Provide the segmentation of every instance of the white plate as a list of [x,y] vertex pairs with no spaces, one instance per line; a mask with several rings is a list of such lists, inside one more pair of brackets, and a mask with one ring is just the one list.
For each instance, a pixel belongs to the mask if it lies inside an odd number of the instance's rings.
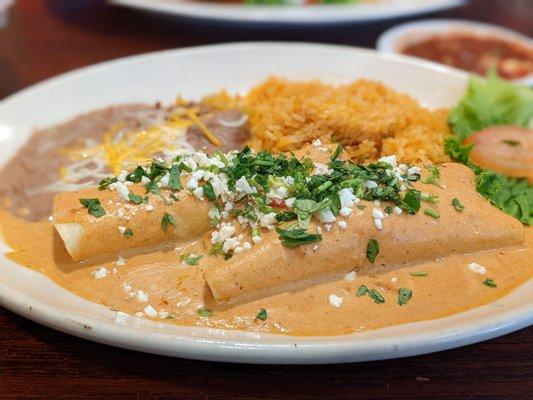
[[[0,165],[6,161],[28,137],[32,128],[56,123],[94,108],[123,102],[173,100],[178,92],[186,98],[196,98],[224,87],[232,91],[245,90],[271,74],[281,75],[295,79],[318,78],[331,82],[348,82],[361,77],[376,79],[399,90],[409,93],[430,107],[453,106],[466,85],[466,74],[437,65],[392,55],[383,55],[370,51],[345,47],[307,44],[247,43],[167,51],[132,57],[96,65],[54,78],[22,91],[0,102]],[[20,266],[0,255],[0,304],[26,317],[53,328],[95,341],[131,349],[174,356],[208,360],[255,363],[327,363],[359,361],[401,357],[446,349],[484,340],[528,326],[533,323],[533,281],[529,282],[503,299],[487,306],[445,318],[336,337],[295,337],[177,326],[132,318],[123,326],[115,322],[115,312],[75,296],[56,285],[44,276]]]
[[[527,36],[514,31],[490,24],[464,20],[435,19],[430,20],[417,21],[398,25],[384,32],[378,39],[376,45],[377,49],[383,52],[401,54],[401,50],[408,44],[417,43],[435,35],[454,33],[468,33],[482,37],[495,37],[522,44],[522,45],[533,49],[533,39]],[[533,74],[529,74],[528,76],[513,80],[522,83],[533,85]]]
[[252,6],[244,4],[228,4],[188,0],[107,0],[112,3],[138,9],[172,15],[209,20],[215,20],[236,23],[310,25],[348,23],[360,23],[411,16],[421,14],[435,12],[459,6],[466,0],[381,0],[375,3],[335,4],[308,6]]

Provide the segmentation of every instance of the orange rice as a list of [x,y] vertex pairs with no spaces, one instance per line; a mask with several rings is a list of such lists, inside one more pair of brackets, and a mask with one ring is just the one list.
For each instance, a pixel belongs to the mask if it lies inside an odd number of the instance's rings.
[[346,85],[334,86],[317,81],[297,82],[273,77],[254,88],[243,98],[233,97],[223,92],[205,99],[206,103],[216,108],[238,108],[248,114],[251,133],[250,145],[256,149],[267,149],[275,151],[293,151],[317,139],[334,141],[344,145],[350,157],[359,162],[374,160],[381,156],[394,154],[403,162],[444,162],[449,160],[445,154],[443,146],[444,138],[451,133],[447,123],[448,110],[432,111],[419,105],[417,101],[406,95],[397,92],[377,82],[362,80]]

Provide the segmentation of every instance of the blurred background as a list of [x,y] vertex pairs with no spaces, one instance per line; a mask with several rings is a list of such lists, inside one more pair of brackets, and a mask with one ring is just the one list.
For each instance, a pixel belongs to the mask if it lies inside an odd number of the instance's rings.
[[[380,12],[387,15],[382,18],[374,16],[372,20],[361,18],[354,22],[329,20],[325,23],[263,23],[257,22],[258,17],[251,21],[238,22],[224,18],[189,18],[166,12],[148,12],[142,9],[126,7],[101,0],[0,0],[0,5],[4,8],[11,6],[0,20],[0,70],[0,99],[35,82],[72,69],[123,56],[166,49],[225,42],[258,40],[305,41],[340,44],[370,48],[374,48],[378,37],[391,27],[410,21],[425,19],[464,19],[484,22],[507,28],[527,36],[533,35],[533,0],[473,0],[465,2],[460,6],[433,13],[426,13],[398,18],[391,17],[391,8],[383,6]],[[168,7],[184,1],[176,0],[155,0],[150,4],[165,3]],[[250,5],[234,5],[228,7],[245,7],[257,16],[258,11]],[[194,4],[202,13],[211,6],[206,3]],[[353,5],[369,8],[374,6],[375,0],[370,3]],[[283,10],[290,13],[298,21],[299,15],[292,10]],[[129,3],[149,3],[153,0],[137,0]]]

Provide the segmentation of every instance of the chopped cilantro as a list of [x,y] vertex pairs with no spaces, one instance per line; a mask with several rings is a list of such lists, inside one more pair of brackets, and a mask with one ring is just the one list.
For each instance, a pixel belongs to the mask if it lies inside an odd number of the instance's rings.
[[292,229],[282,229],[278,227],[276,231],[279,235],[280,238],[283,245],[287,247],[297,247],[301,245],[310,243],[319,242],[322,240],[322,235],[318,234],[314,234],[308,233],[306,229],[298,229],[300,228]]
[[414,214],[419,211],[420,207],[421,196],[421,192],[415,189],[408,189],[402,201],[399,206],[402,210],[410,214]]
[[207,181],[203,186],[203,190],[204,194],[207,198],[207,199],[211,201],[215,201],[216,200],[216,196],[212,185],[211,182]]
[[379,245],[378,241],[374,239],[370,239],[367,245],[366,254],[367,259],[372,263],[374,263],[377,256],[379,252]]
[[99,183],[99,190],[104,190],[108,188],[110,184],[117,182],[119,178],[115,177],[104,177]]
[[369,293],[368,293],[370,297],[374,300],[375,303],[380,304],[385,302],[385,298],[376,290],[375,289],[371,289]]
[[424,271],[414,271],[409,273],[411,274],[409,275],[416,277],[424,277],[428,276],[428,272]]
[[126,228],[123,234],[126,238],[127,239],[128,239],[133,236],[133,231],[131,229],[127,228]]
[[496,282],[491,278],[488,278],[482,283],[489,287],[494,288],[498,287],[497,286]]
[[426,208],[425,210],[424,208],[424,214],[429,216],[432,218],[436,219],[440,218],[440,213],[436,210],[430,208]]
[[150,181],[146,183],[146,193],[152,193],[162,197],[162,194],[160,189],[157,183],[153,181]]
[[429,184],[439,185],[440,175],[440,170],[439,166],[435,165],[430,165],[425,168],[429,171],[429,175],[426,176],[422,181],[422,183]]
[[168,227],[168,225],[172,224],[172,225],[176,226],[176,222],[173,216],[168,213],[165,212],[165,213],[161,221],[161,225],[163,230],[166,231]]
[[344,149],[342,145],[338,145],[336,149],[332,155],[331,154],[330,160],[333,161],[334,161],[340,156]]
[[205,308],[200,308],[202,309],[198,309],[198,314],[202,317],[210,317],[214,315],[213,311],[209,309]]
[[175,164],[170,168],[169,177],[169,187],[174,190],[181,190],[182,188],[180,177],[181,175],[181,169],[179,165],[180,164]]
[[514,140],[503,140],[502,143],[509,145],[514,147],[520,145],[521,143],[521,142]]
[[361,285],[356,293],[356,296],[359,297],[360,297],[368,293],[369,291],[369,290],[365,285]]
[[190,253],[186,253],[188,254],[182,254],[180,258],[186,264],[191,266],[198,265],[200,259],[204,256],[200,254]]
[[216,243],[211,246],[210,253],[210,255],[219,255],[219,254],[223,256],[224,260],[228,260],[232,258],[233,256],[233,252],[227,252],[227,253],[223,251],[223,244],[221,243]]
[[132,192],[129,192],[128,195],[129,200],[136,204],[148,203],[148,199],[147,196],[143,197]]
[[256,317],[256,319],[263,321],[264,321],[268,318],[266,309],[262,308],[261,308]]
[[138,183],[141,182],[143,176],[146,176],[146,172],[144,168],[141,166],[137,166],[135,170],[131,173],[126,176],[126,180],[134,183]]
[[387,214],[392,214],[393,212],[393,208],[389,205],[385,207],[384,212]]
[[172,193],[170,193],[169,196],[172,200],[177,201],[179,201],[179,198]]
[[452,204],[456,211],[463,211],[465,207],[464,206],[457,197],[452,199]]
[[283,212],[277,213],[275,217],[276,221],[281,222],[285,222],[294,220],[298,218],[298,216],[296,213],[286,211],[288,212]]
[[412,290],[407,288],[400,288],[398,292],[398,294],[397,303],[401,306],[406,305],[409,300],[412,296]]
[[433,203],[438,203],[439,199],[439,197],[429,193],[421,193],[421,200],[426,202]]
[[88,213],[95,217],[96,218],[98,218],[106,214],[106,213],[102,206],[101,205],[100,200],[97,198],[80,198],[79,201],[84,207],[88,209]]

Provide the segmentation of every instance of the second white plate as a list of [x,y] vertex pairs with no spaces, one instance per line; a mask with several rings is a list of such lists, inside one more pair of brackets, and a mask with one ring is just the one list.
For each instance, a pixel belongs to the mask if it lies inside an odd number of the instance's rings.
[[111,3],[137,9],[171,15],[231,23],[248,24],[263,24],[317,25],[347,23],[362,23],[411,16],[439,11],[459,6],[466,0],[383,0],[350,4],[330,4],[306,6],[269,6],[249,5],[242,3],[231,4],[213,1],[175,0],[109,0]]

